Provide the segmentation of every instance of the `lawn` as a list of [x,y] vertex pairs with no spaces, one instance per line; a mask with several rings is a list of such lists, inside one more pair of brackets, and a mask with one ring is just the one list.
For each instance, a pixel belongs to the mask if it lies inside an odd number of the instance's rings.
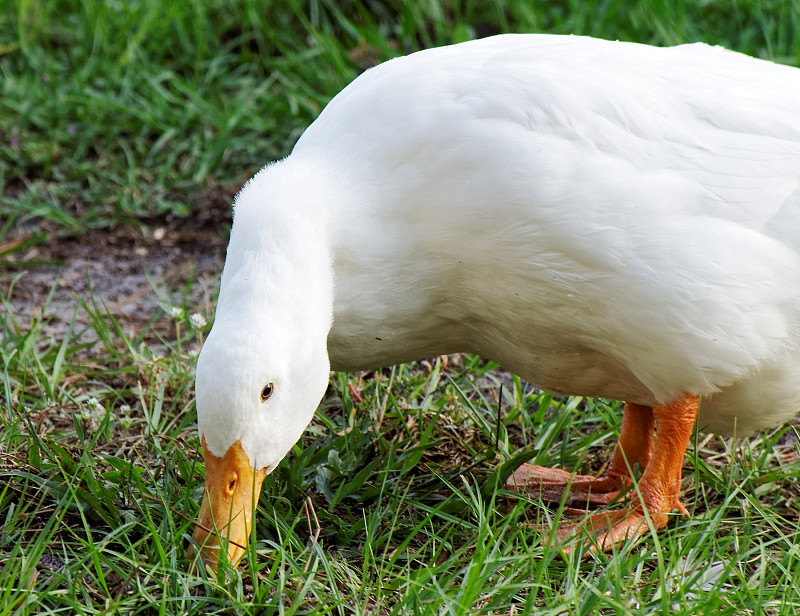
[[551,547],[546,535],[562,509],[505,490],[500,476],[523,455],[533,462],[591,473],[600,471],[618,436],[622,408],[613,401],[551,397],[479,357],[451,356],[359,374],[335,373],[315,420],[278,470],[266,479],[249,552],[239,569],[223,568],[218,577],[193,566],[186,553],[204,482],[193,399],[194,362],[211,324],[233,193],[267,161],[287,155],[300,133],[340,89],[367,67],[400,54],[502,32],[574,33],[663,45],[702,40],[787,64],[800,65],[800,0],[512,0],[508,2],[229,0],[0,0],[0,523],[0,615],[17,614],[760,614],[796,616],[800,611],[800,448],[796,427],[786,426],[742,440],[696,434],[685,461],[682,499],[691,514],[612,553],[580,561]]

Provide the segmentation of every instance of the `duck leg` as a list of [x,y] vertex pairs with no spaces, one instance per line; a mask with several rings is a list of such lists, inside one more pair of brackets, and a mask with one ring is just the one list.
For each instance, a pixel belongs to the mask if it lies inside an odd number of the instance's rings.
[[[631,507],[617,511],[593,513],[580,523],[563,525],[557,529],[557,537],[562,540],[584,530],[595,537],[590,551],[601,550],[607,551],[624,540],[644,535],[650,526],[657,530],[666,526],[670,512],[677,508],[683,515],[689,515],[679,499],[683,460],[697,416],[699,401],[699,396],[684,395],[668,403],[654,405],[653,410],[657,433],[651,456],[637,487],[639,502]],[[570,552],[575,546],[568,546],[565,551]]]
[[620,436],[604,476],[576,475],[562,470],[527,464],[520,466],[509,478],[506,485],[511,489],[537,494],[543,501],[560,502],[568,490],[565,500],[566,504],[583,505],[587,503],[594,505],[605,505],[615,499],[623,489],[627,488],[632,482],[630,470],[636,463],[645,469],[650,459],[653,440],[654,415],[651,407],[626,402],[623,416]]

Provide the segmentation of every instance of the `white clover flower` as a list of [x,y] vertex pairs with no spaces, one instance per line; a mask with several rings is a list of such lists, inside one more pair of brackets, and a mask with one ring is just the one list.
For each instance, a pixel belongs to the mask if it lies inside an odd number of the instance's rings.
[[101,419],[105,414],[105,407],[100,403],[96,397],[90,397],[85,400],[84,404],[80,406],[80,418],[89,422],[94,426],[98,419]]
[[198,313],[191,314],[189,319],[191,324],[194,329],[201,329],[208,323],[204,316]]
[[183,315],[183,311],[180,307],[173,306],[171,309],[171,314],[173,318],[178,319],[182,317]]
[[128,404],[124,403],[119,406],[119,420],[122,426],[126,430],[130,430],[133,424],[133,419],[132,414],[133,408]]

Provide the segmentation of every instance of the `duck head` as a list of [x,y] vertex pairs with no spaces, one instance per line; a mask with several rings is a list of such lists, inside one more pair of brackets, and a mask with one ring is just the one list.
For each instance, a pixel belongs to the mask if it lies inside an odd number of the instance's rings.
[[[253,517],[263,480],[279,463],[299,438],[311,420],[327,386],[329,369],[325,346],[294,355],[281,350],[275,357],[287,363],[281,365],[271,364],[268,350],[256,348],[256,339],[238,339],[223,328],[211,333],[198,361],[196,384],[198,420],[206,471],[206,487],[193,538],[200,548],[203,559],[216,571],[222,545],[227,544],[227,561],[234,565],[242,558],[253,523]],[[265,341],[264,346],[276,348]]]

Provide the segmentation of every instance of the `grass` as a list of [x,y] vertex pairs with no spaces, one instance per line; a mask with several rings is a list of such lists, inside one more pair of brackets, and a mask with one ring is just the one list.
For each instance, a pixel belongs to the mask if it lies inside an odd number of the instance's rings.
[[[195,0],[179,3],[84,0],[0,0],[0,279],[4,293],[0,327],[0,614],[753,614],[796,615],[800,607],[800,546],[797,434],[788,426],[743,442],[697,436],[686,459],[683,501],[693,515],[621,549],[625,557],[565,558],[540,539],[560,511],[503,490],[500,470],[522,450],[537,463],[594,472],[609,455],[619,428],[619,407],[605,401],[552,398],[499,371],[497,365],[467,356],[400,366],[364,375],[337,374],[311,428],[265,485],[250,553],[241,568],[223,570],[218,580],[190,567],[185,551],[204,486],[191,387],[196,354],[209,326],[190,320],[194,312],[210,318],[214,305],[193,305],[187,288],[167,289],[181,311],[159,309],[134,331],[91,296],[55,335],[46,305],[20,313],[7,298],[26,270],[14,264],[39,236],[67,240],[89,227],[110,230],[129,224],[144,229],[199,214],[210,193],[236,186],[267,161],[287,154],[298,135],[335,93],[368,65],[417,49],[505,31],[571,32],[658,44],[703,40],[795,65],[800,64],[800,3],[796,0],[435,2]],[[7,241],[21,230],[33,235],[23,242]],[[361,388],[361,402],[351,394],[350,384]]]

